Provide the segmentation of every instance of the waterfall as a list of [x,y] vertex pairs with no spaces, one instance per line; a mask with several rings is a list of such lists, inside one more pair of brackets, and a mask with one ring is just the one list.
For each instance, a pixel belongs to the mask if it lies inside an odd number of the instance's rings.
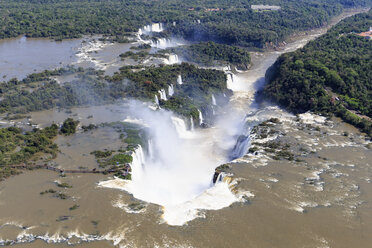
[[[215,171],[216,166],[225,163],[227,159],[215,146],[211,146],[210,132],[191,132],[188,123],[188,119],[182,119],[173,115],[173,113],[165,110],[155,111],[140,102],[133,101],[129,105],[129,111],[133,118],[140,119],[145,123],[152,123],[148,127],[148,133],[152,140],[146,145],[145,158],[141,146],[137,147],[133,153],[132,172],[132,180],[123,183],[119,179],[104,181],[105,187],[114,187],[126,190],[139,200],[154,203],[162,206],[163,213],[162,217],[169,225],[180,225],[199,216],[199,209],[219,209],[228,206],[237,200],[233,193],[229,190],[227,185],[221,182],[214,185],[210,185],[210,179]],[[221,132],[221,138],[225,136]]]
[[214,105],[218,105],[216,104],[216,100],[213,93],[212,95],[212,104]]
[[203,117],[202,113],[198,108],[199,116],[199,124],[202,125],[203,123]]
[[143,170],[143,167],[145,163],[145,158],[143,150],[141,145],[138,145],[134,152],[132,152],[132,163],[130,164],[132,171],[132,180],[134,180],[140,178]]
[[141,36],[143,33],[142,29],[140,28],[137,33],[137,37],[139,41],[143,41],[143,38],[142,40]]
[[190,116],[190,130],[193,131],[194,131],[194,123],[193,118],[194,117]]
[[234,76],[231,72],[230,77],[232,82],[234,82]]
[[187,128],[184,120],[180,118],[172,116],[171,118],[173,125],[174,125],[178,135],[181,138],[190,138],[191,136],[191,132],[187,130]]
[[212,105],[212,114],[215,115],[216,113],[215,114],[215,110]]
[[151,31],[154,32],[163,32],[164,28],[163,30],[163,24],[161,23],[153,23],[151,27]]
[[177,82],[180,86],[181,85],[183,84],[182,77],[181,75],[178,75]]
[[151,32],[151,26],[149,25],[147,25],[143,27],[143,30],[146,32]]
[[233,87],[234,78],[232,73],[228,73],[227,76],[227,82],[226,80],[227,87],[228,89],[232,89]]
[[176,26],[176,22],[175,21],[171,24],[174,26]]
[[168,58],[167,64],[172,64],[179,63],[179,59],[177,54],[170,54]]
[[164,100],[165,102],[167,100],[166,93],[164,89],[159,90],[158,92],[160,95],[160,99]]
[[155,95],[154,100],[156,105],[159,106],[159,100],[157,95]]
[[163,26],[163,24],[161,23],[152,23],[154,24],[144,26],[143,30],[146,32],[162,32],[164,31]]
[[215,183],[221,182],[223,178],[223,173],[222,172],[220,173],[219,174]]
[[149,157],[151,160],[155,158],[154,157],[153,144],[151,139],[149,139],[148,142],[148,151]]
[[151,46],[154,47],[164,49],[168,47],[169,46],[171,46],[171,41],[169,39],[165,38],[159,38],[154,41],[153,39],[151,42]]
[[168,90],[168,94],[169,96],[173,96],[174,94],[174,87],[172,83],[170,86],[169,84]]
[[240,135],[230,155],[230,158],[231,160],[242,157],[243,156],[246,154],[250,144],[250,137],[247,135]]

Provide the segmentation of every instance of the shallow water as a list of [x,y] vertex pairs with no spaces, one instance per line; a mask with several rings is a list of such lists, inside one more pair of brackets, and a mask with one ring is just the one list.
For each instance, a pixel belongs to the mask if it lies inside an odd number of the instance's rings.
[[6,81],[15,77],[19,79],[25,78],[28,74],[54,68],[65,66],[74,62],[76,58],[75,57],[76,50],[79,46],[81,42],[79,39],[60,42],[56,42],[49,39],[34,39],[23,37],[19,38],[0,40],[0,54],[2,55],[0,59],[0,81]]
[[23,79],[29,74],[62,67],[69,65],[81,66],[85,68],[92,67],[96,69],[101,69],[106,70],[106,74],[111,74],[125,64],[119,58],[120,54],[128,51],[133,44],[129,43],[123,44],[97,41],[99,37],[87,37],[80,39],[65,40],[57,42],[49,39],[21,37],[17,38],[0,40],[0,54],[2,55],[0,59],[0,81],[7,81],[13,78]]

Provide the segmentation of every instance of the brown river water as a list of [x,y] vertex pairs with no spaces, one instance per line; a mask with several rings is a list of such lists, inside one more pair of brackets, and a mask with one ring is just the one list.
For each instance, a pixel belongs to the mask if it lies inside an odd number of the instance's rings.
[[[57,173],[44,170],[27,171],[0,183],[0,241],[18,241],[13,247],[67,247],[71,245],[78,247],[271,247],[372,247],[372,184],[372,152],[365,137],[354,128],[336,119],[330,120],[308,113],[295,117],[275,107],[268,107],[249,118],[263,120],[278,116],[281,122],[270,127],[274,132],[266,137],[252,136],[251,143],[264,143],[268,141],[278,141],[289,146],[298,161],[274,160],[269,153],[259,149],[257,154],[250,153],[231,162],[230,172],[236,184],[231,186],[233,193],[250,192],[248,200],[234,203],[228,207],[217,210],[203,210],[201,217],[180,226],[170,226],[163,221],[161,206],[140,201],[124,191],[101,187],[97,183],[110,177],[106,175],[69,174],[63,178]],[[116,132],[106,127],[84,133],[80,131],[74,136],[56,138],[62,153],[52,162],[63,168],[98,167],[90,151],[98,149],[117,149],[122,145]],[[326,31],[321,29],[297,37],[286,45],[283,50],[252,54],[253,65],[250,70],[236,75],[232,103],[234,107],[248,112],[256,90],[261,86],[263,74],[281,53],[295,50]],[[69,116],[79,119],[82,125],[97,124],[109,121],[120,121],[126,118],[125,106],[118,104],[95,107],[73,108],[70,113],[54,110],[31,113],[31,122],[43,127],[54,122],[59,123]],[[67,195],[67,199],[59,199],[50,194],[39,194],[50,188]],[[72,188],[58,188],[55,183],[68,183]],[[70,41],[68,47],[75,46],[75,41]],[[77,209],[68,209],[77,204]],[[29,73],[25,68],[24,75]]]

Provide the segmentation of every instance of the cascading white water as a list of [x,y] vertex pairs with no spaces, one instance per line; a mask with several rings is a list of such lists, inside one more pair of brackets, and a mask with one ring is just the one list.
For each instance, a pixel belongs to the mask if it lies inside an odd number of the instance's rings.
[[168,86],[168,94],[169,96],[173,96],[174,94],[174,88],[173,84],[172,84]]
[[143,167],[145,163],[145,158],[143,150],[141,145],[138,145],[134,152],[132,153],[132,157],[133,159],[131,165],[132,173],[132,180],[137,180],[141,178],[142,176],[143,171]]
[[[274,116],[280,119],[281,110],[267,108],[267,114],[257,113],[245,119],[246,113],[254,109],[252,105],[257,87],[257,83],[260,84],[268,67],[274,63],[281,52],[274,52],[268,54],[260,64],[253,65],[248,72],[239,73],[235,76],[231,74],[227,77],[231,84],[234,83],[232,89],[234,93],[228,106],[221,106],[221,116],[216,117],[214,128],[208,129],[199,129],[188,133],[182,119],[172,119],[172,114],[163,110],[158,111],[142,110],[143,104],[137,104],[133,110],[133,116],[144,121],[148,127],[149,126],[155,152],[153,162],[147,159],[144,167],[137,166],[135,170],[142,170],[142,174],[137,173],[133,180],[124,183],[120,181],[104,182],[105,187],[114,187],[126,190],[136,198],[163,206],[163,219],[170,225],[181,225],[201,215],[199,210],[212,209],[218,209],[226,207],[240,199],[230,191],[228,183],[223,180],[213,186],[210,185],[211,177],[214,173],[216,166],[229,161],[227,151],[235,150],[238,157],[243,155],[248,151],[246,145],[249,141],[249,134],[251,126]],[[180,75],[176,82],[182,85],[182,79]],[[228,97],[223,92],[224,98]],[[235,84],[241,86],[235,88]]]
[[179,136],[179,137],[184,138],[188,138],[192,137],[192,133],[191,132],[187,130],[186,124],[184,120],[180,118],[172,116],[171,118],[173,125],[174,125],[177,132]]
[[181,85],[183,84],[182,77],[181,75],[178,75],[177,82],[180,86]]
[[160,94],[160,99],[164,100],[165,102],[167,99],[166,93],[164,89],[162,89],[157,92]]
[[158,107],[159,105],[159,100],[157,95],[155,95],[154,98],[155,103]]
[[194,131],[194,121],[192,116],[190,116],[190,130],[193,131]]
[[198,108],[199,116],[199,124],[202,125],[203,123],[203,119],[204,121],[202,113]]
[[141,120],[148,128],[151,139],[148,150],[148,157],[144,158],[142,147],[138,146],[133,155],[132,172],[132,179],[124,183],[120,178],[100,183],[101,186],[125,190],[131,193],[135,198],[163,206],[163,218],[169,225],[181,225],[199,216],[199,209],[219,209],[227,206],[240,199],[229,190],[228,183],[222,182],[211,186],[211,180],[217,165],[227,162],[227,150],[219,150],[222,138],[215,128],[212,133],[205,129],[192,132],[188,128],[184,120],[175,116],[170,112],[163,110],[154,111],[140,103],[134,102],[133,106],[129,105],[132,118]]
[[227,88],[230,89],[234,89],[234,75],[230,72],[226,74],[227,78],[226,84],[227,82]]
[[212,94],[212,103],[213,105],[217,105],[216,100],[214,96],[214,94]]
[[157,48],[164,49],[171,46],[171,41],[169,39],[165,38],[160,38],[154,41],[152,39],[151,43],[151,46]]
[[137,35],[136,35],[138,40],[142,42],[144,42],[144,41],[141,37],[141,36],[143,33],[142,29],[140,28],[137,33]]
[[152,123],[149,127],[152,142],[152,146],[155,151],[153,160],[143,158],[143,149],[139,145],[133,156],[132,171],[132,180],[126,184],[125,189],[132,193],[136,198],[159,204],[166,207],[172,205],[183,203],[197,196],[210,186],[210,180],[214,172],[214,168],[219,164],[225,161],[225,157],[219,153],[211,157],[205,155],[212,153],[210,142],[203,134],[196,135],[188,129],[183,119],[173,116],[173,114],[164,110],[154,111],[147,108],[145,110],[142,104],[137,104],[132,111],[145,123]]
[[163,24],[161,23],[153,23],[151,27],[151,31],[154,32],[162,32],[164,31],[163,26]]
[[174,64],[179,63],[179,59],[177,54],[170,54],[166,62],[168,64]]
[[154,159],[154,152],[153,143],[151,139],[149,139],[148,142],[148,155],[151,161],[152,160]]
[[152,23],[151,25],[147,25],[143,27],[143,31],[148,32],[162,32],[164,31],[163,26],[163,24],[161,23]]

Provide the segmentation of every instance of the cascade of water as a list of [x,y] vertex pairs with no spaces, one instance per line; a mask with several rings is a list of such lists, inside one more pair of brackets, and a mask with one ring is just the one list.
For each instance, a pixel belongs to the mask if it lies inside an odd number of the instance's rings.
[[181,85],[183,84],[182,77],[181,75],[178,75],[177,82],[180,86]]
[[171,46],[171,41],[169,39],[165,38],[159,38],[154,41],[153,39],[151,42],[151,46],[154,47],[164,49],[168,47],[169,46]]
[[173,96],[174,94],[174,87],[172,83],[170,86],[169,84],[168,90],[168,94],[169,96]]
[[138,145],[134,152],[132,153],[132,157],[133,159],[131,164],[132,174],[132,180],[134,180],[140,178],[143,171],[143,167],[145,163],[145,158],[143,150],[141,145]]
[[230,76],[232,82],[234,82],[234,74],[231,73]]
[[149,139],[148,142],[148,151],[149,157],[151,160],[154,159],[153,143],[151,139]]
[[160,99],[164,100],[165,102],[167,100],[166,93],[164,89],[159,90],[158,92],[160,95]]
[[143,38],[142,40],[141,36],[143,33],[142,29],[140,28],[137,33],[137,38],[139,41],[143,41]]
[[174,26],[176,26],[176,22],[175,21],[171,24]]
[[179,137],[182,138],[189,138],[191,134],[190,131],[188,131],[184,120],[180,118],[172,116],[171,118],[173,125],[174,125]]
[[227,76],[227,82],[226,80],[227,88],[229,89],[233,89],[234,85],[233,86],[234,80],[233,75],[232,73],[228,73]]
[[143,27],[143,30],[146,32],[151,32],[151,26],[149,25],[147,25]]
[[163,32],[164,28],[163,30],[163,24],[161,23],[153,23],[151,27],[151,31],[154,32]]
[[159,100],[157,95],[155,95],[154,100],[156,105],[159,106]]
[[179,59],[177,54],[170,54],[168,58],[168,62],[166,63],[170,64],[174,64],[179,62]]
[[250,142],[250,138],[249,135],[240,135],[230,155],[230,159],[232,160],[243,156],[245,155],[249,147]]
[[216,104],[216,100],[213,93],[212,95],[212,104],[214,105],[218,105]]
[[218,178],[217,176],[216,184],[222,181],[223,179],[223,173],[219,173]]
[[193,131],[194,131],[194,123],[192,115],[190,118],[190,130]]
[[164,31],[163,24],[161,23],[152,23],[151,25],[147,25],[143,27],[143,31],[148,32],[162,32]]
[[199,116],[199,124],[202,125],[203,123],[203,117],[202,113],[198,108]]
[[215,115],[216,114],[215,111],[214,107],[212,105],[212,114]]

